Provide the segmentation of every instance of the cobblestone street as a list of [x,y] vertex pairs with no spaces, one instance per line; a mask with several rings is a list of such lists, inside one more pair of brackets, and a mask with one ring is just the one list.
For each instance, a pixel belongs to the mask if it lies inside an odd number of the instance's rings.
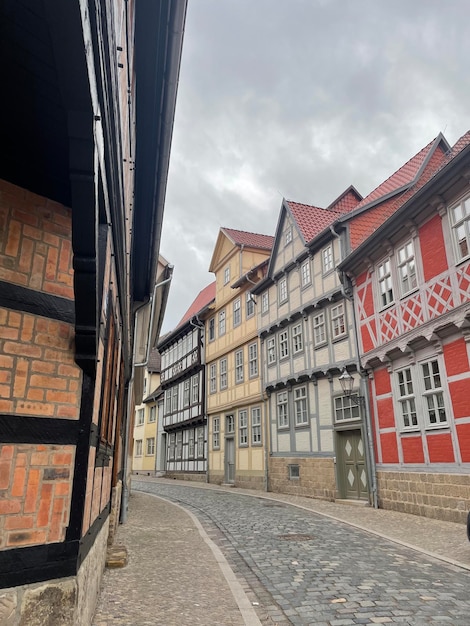
[[[262,624],[341,626],[357,624],[410,624],[414,625],[446,623],[458,626],[468,626],[470,611],[470,571],[442,561],[317,513],[293,506],[286,502],[241,494],[235,489],[217,490],[172,483],[168,481],[135,481],[133,488],[153,494],[178,504],[197,517],[209,537],[221,550]],[[187,553],[184,541],[180,546],[174,536],[174,545],[162,548],[156,528],[154,548],[147,537],[147,549],[155,562],[169,550],[172,563],[180,563],[180,568],[205,575],[205,561],[191,562],[198,554]],[[204,622],[174,617],[168,619],[154,611],[156,617],[143,621],[112,623],[155,624],[187,624]],[[245,623],[237,621],[233,606],[224,618],[211,619],[210,611],[217,608],[212,597],[206,606],[212,607],[206,617],[206,625]],[[175,578],[173,585],[177,597],[188,606],[197,601],[190,598],[191,590],[183,584],[181,590]],[[225,581],[219,576],[221,583],[220,603],[223,603]],[[159,499],[153,499],[155,509],[167,504]],[[97,620],[96,626],[107,623]]]

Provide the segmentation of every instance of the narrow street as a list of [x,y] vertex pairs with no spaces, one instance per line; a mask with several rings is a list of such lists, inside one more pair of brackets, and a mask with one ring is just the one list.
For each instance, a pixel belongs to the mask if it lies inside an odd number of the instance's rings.
[[[124,570],[106,572],[100,604],[103,609],[101,618],[99,607],[94,624],[100,626],[107,624],[172,624],[180,626],[199,623],[225,625],[255,623],[250,616],[241,619],[227,592],[227,584],[216,563],[208,567],[206,558],[191,539],[176,532],[182,507],[198,519],[208,537],[218,546],[262,624],[345,626],[356,624],[429,624],[444,623],[460,626],[468,626],[470,611],[470,573],[468,569],[447,563],[347,524],[279,500],[241,494],[235,489],[209,489],[167,481],[135,481],[133,485],[135,500],[146,503],[147,513],[153,521],[153,531],[145,535],[144,548],[149,560],[147,566],[142,561],[139,574],[143,586],[138,591],[139,604],[144,606],[146,594],[159,596],[159,582],[151,579],[160,561],[166,560],[175,570],[165,592],[167,606],[155,605],[149,597],[146,619],[126,615],[126,611],[132,612],[132,589],[126,588]],[[415,516],[402,515],[404,525],[409,518],[410,528],[418,523],[422,532],[436,532],[435,528],[447,529],[447,524],[433,527],[434,520],[417,520]],[[134,521],[133,534],[124,526],[131,544],[138,541],[137,535],[145,533],[146,523],[143,518]],[[196,583],[198,577],[205,591],[204,596],[195,597],[191,585]],[[470,552],[465,533],[462,526],[462,549]],[[449,524],[449,548],[453,539],[450,535],[461,526]],[[359,508],[336,505],[344,511],[351,508],[357,518]],[[134,556],[132,545],[128,545],[131,569]],[[387,512],[381,511],[382,526],[386,524]],[[165,523],[159,525],[158,517],[164,511]],[[390,512],[390,524],[396,523],[396,514]],[[172,525],[172,515],[176,515],[172,535],[168,531]],[[187,533],[195,523],[187,518]],[[159,498],[147,498],[142,492],[155,495]],[[447,537],[443,534],[438,540],[444,544]],[[111,615],[114,601],[116,616]],[[167,501],[180,505],[173,508]]]

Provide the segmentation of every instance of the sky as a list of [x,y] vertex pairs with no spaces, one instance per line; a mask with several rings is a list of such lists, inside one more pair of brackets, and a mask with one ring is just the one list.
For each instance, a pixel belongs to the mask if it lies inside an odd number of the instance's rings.
[[188,0],[188,5],[160,252],[175,268],[161,334],[174,329],[201,289],[216,278],[208,270],[220,227],[274,235],[283,198],[325,208],[352,183],[364,197],[442,131],[451,145],[470,128],[470,38],[468,34],[470,7],[468,0]]

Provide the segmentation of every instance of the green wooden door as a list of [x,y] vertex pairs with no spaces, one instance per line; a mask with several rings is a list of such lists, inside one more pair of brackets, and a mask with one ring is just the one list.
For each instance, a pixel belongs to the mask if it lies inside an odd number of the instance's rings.
[[365,449],[362,434],[360,429],[344,431],[337,431],[337,442],[338,446],[337,453],[338,469],[339,473],[338,477],[339,481],[341,494],[343,498],[352,499],[368,499],[368,492],[367,475],[365,459]]

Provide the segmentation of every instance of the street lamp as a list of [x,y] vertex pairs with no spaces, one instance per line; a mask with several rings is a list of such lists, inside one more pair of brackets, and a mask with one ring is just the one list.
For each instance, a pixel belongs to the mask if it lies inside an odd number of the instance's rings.
[[344,367],[343,373],[339,377],[339,381],[344,395],[361,406],[365,406],[365,398],[357,394],[353,394],[352,391],[354,383],[354,379]]

